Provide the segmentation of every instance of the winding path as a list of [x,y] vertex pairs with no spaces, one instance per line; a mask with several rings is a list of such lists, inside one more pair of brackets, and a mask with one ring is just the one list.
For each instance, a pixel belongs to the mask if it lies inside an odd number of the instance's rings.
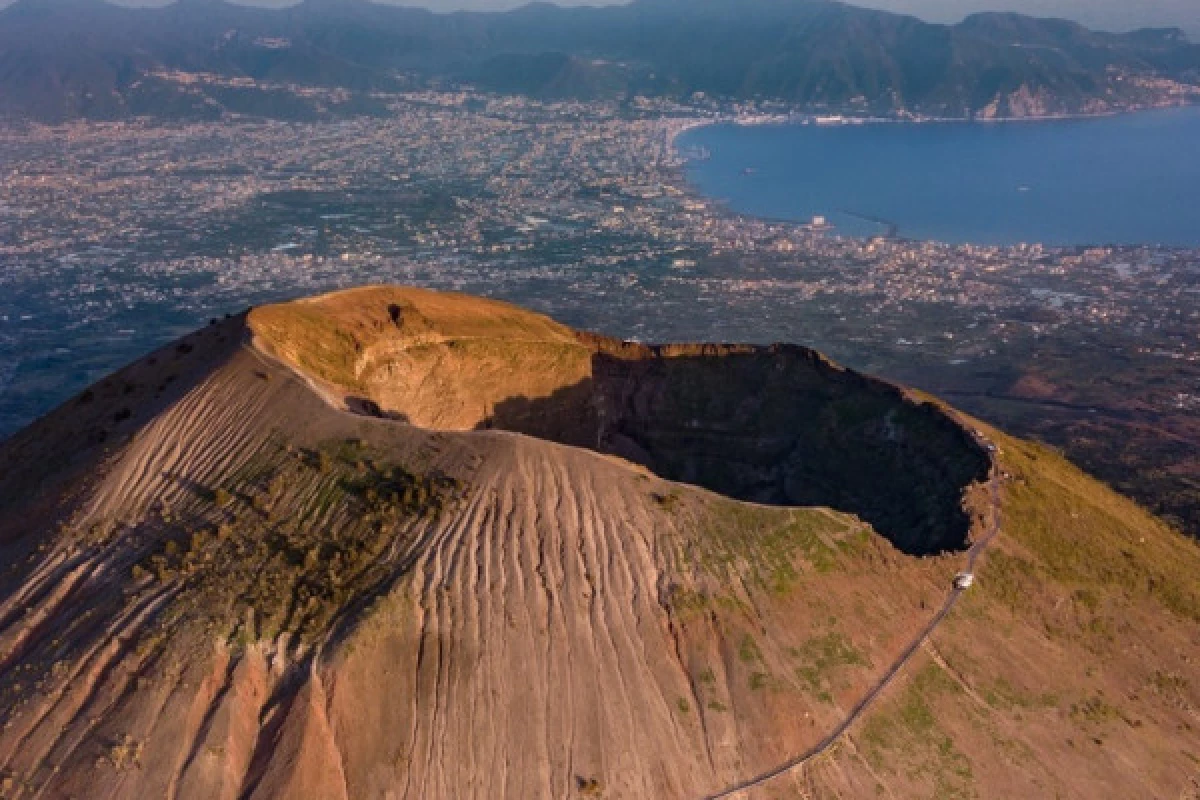
[[[825,752],[855,723],[883,692],[933,633],[955,605],[965,589],[954,586],[939,610],[905,648],[888,669],[831,732],[805,752],[765,772],[706,796],[703,800],[721,800],[761,786],[805,764]],[[988,531],[967,550],[965,571],[973,572],[978,558],[1000,531],[1000,502],[999,487],[1003,475],[994,461],[989,481],[989,489],[991,504],[991,519]],[[976,441],[986,449],[991,443],[976,435]]]

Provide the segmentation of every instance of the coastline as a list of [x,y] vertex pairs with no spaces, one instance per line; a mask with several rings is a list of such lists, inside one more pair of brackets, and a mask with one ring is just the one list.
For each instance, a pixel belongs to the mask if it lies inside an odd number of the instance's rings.
[[1102,111],[1002,117],[954,117],[916,116],[907,118],[887,117],[857,117],[840,114],[818,114],[798,111],[785,114],[719,114],[709,117],[670,117],[669,122],[674,123],[668,133],[667,144],[678,156],[678,139],[686,133],[700,128],[721,125],[731,125],[747,127],[794,125],[824,127],[854,127],[868,125],[976,124],[993,125],[1013,123],[1042,123],[1096,120],[1200,107],[1200,97],[1193,99],[1156,105]]
[[[721,214],[755,220],[762,223],[807,227],[809,217],[789,212],[762,213],[743,210],[735,200],[710,187],[706,190],[695,180],[689,170],[698,168],[696,162],[707,157],[706,145],[680,142],[684,134],[705,127],[725,126],[731,136],[735,127],[817,128],[874,126],[883,123],[932,123],[968,125],[972,123],[1097,121],[1157,113],[1184,112],[1188,115],[1181,123],[1190,127],[1191,114],[1200,109],[1200,103],[1191,102],[1101,113],[994,119],[930,118],[903,120],[888,118],[825,118],[816,123],[811,115],[718,115],[669,118],[668,135],[669,156],[674,162],[678,172],[676,187],[689,199],[715,206]],[[912,219],[907,226],[891,218],[854,210],[853,204],[811,212],[828,218],[832,225],[823,229],[826,236],[863,242],[878,238],[891,241],[924,242],[954,246],[969,245],[1004,249],[1033,244],[1056,250],[1102,247],[1124,248],[1142,246],[1171,251],[1200,252],[1200,242],[1180,233],[1177,225],[1164,231],[1134,228],[1111,239],[1085,225],[1073,234],[1048,234],[1035,225],[1036,230],[1002,233],[993,239],[990,234],[981,238],[952,233],[924,235],[905,228],[919,227]],[[865,221],[874,230],[862,228]],[[1023,184],[1018,191],[1030,191]]]

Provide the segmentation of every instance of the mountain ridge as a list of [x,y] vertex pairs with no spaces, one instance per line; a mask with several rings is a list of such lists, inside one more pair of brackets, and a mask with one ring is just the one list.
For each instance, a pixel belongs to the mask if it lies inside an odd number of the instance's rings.
[[[699,94],[724,101],[771,100],[804,109],[830,109],[879,114],[915,113],[934,116],[1037,116],[1117,110],[1180,100],[1154,81],[1167,80],[1186,86],[1200,84],[1200,49],[1179,30],[1147,30],[1124,34],[1096,33],[1074,23],[1008,14],[976,14],[955,25],[929,24],[912,17],[820,0],[713,0],[685,5],[645,0],[622,6],[564,8],[534,4],[508,12],[457,12],[448,14],[362,2],[351,5],[307,2],[274,11],[205,0],[137,10],[96,2],[24,0],[0,11],[0,113],[46,120],[137,116],[204,117],[243,107],[223,101],[219,91],[180,87],[163,74],[180,71],[263,82],[262,92],[278,84],[350,89],[355,92],[392,91],[436,81],[473,84],[485,89],[553,98],[612,99],[641,95],[689,100]],[[563,59],[575,66],[564,76]],[[360,113],[355,104],[342,113]]]

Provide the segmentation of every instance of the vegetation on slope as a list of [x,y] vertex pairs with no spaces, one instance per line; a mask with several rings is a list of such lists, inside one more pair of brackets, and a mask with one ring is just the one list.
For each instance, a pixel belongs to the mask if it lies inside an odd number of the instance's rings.
[[1015,479],[1005,496],[1005,533],[1028,550],[1028,555],[1014,555],[997,565],[998,592],[1006,592],[1010,599],[1025,592],[1030,585],[1049,584],[1071,589],[1082,603],[1098,607],[1106,600],[1122,605],[1148,599],[1180,618],[1200,624],[1200,544],[1173,529],[1131,501],[1111,491],[1070,464],[1061,455],[1041,445],[1004,437],[1005,460]]
[[1004,488],[1002,533],[978,564],[978,579],[912,666],[905,681],[882,701],[851,737],[854,747],[839,749],[832,757],[861,774],[865,787],[916,796],[965,797],[1053,793],[1081,797],[1120,792],[1128,796],[1153,796],[1185,788],[1200,761],[1200,727],[1194,723],[1200,700],[1196,646],[1200,641],[1200,545],[1085,474],[1049,448],[988,431],[1002,449],[1001,466],[1012,475]]
[[216,487],[195,487],[193,499],[177,508],[160,507],[149,525],[160,529],[151,548],[130,568],[135,587],[146,589],[169,588],[173,597],[168,617],[185,623],[199,623],[209,632],[243,641],[272,640],[284,632],[301,641],[311,641],[325,634],[338,613],[373,596],[396,577],[399,559],[417,529],[453,507],[463,488],[458,480],[439,474],[416,473],[383,457],[360,439],[328,442],[316,449],[296,449],[273,437],[243,468]]

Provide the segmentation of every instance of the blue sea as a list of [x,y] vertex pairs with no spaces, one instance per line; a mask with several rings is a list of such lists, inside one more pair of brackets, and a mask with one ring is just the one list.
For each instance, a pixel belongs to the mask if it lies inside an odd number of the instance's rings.
[[899,236],[959,243],[1008,244],[1037,242],[1056,245],[1149,244],[1200,247],[1200,108],[1193,107],[1091,119],[990,123],[953,122],[824,126],[793,124],[746,126],[723,124],[688,130],[676,144],[692,156],[688,168],[689,181],[702,193],[741,213],[768,218],[804,221],[823,214],[842,234],[864,236],[895,231]]

